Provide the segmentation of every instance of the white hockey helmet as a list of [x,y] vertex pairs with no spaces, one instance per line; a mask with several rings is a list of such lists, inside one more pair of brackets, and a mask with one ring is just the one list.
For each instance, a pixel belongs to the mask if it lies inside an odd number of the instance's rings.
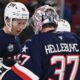
[[63,19],[59,19],[58,22],[58,26],[56,30],[57,31],[58,31],[65,32],[63,31],[71,32],[71,27],[68,21]]
[[11,2],[8,4],[7,5],[4,12],[4,19],[5,21],[6,17],[11,18],[24,19],[29,19],[29,12],[25,5],[19,2]]
[[[6,23],[6,19],[9,18],[10,19],[10,23],[11,23],[12,23],[12,20],[13,18],[18,19],[26,19],[28,22],[29,16],[29,12],[25,5],[23,3],[17,2],[10,2],[10,4],[9,2],[5,8],[4,13],[4,19],[5,23],[9,28],[10,31],[12,26],[11,25],[11,24],[10,25],[9,27]],[[27,22],[27,24],[28,24],[28,23]]]
[[42,27],[44,24],[53,23],[56,25],[57,25],[57,21],[59,18],[59,17],[55,9],[52,7],[48,5],[43,5],[45,6],[42,6],[35,10],[35,11],[31,19],[33,24],[32,26],[34,30],[35,34],[38,34],[39,31],[42,30]]

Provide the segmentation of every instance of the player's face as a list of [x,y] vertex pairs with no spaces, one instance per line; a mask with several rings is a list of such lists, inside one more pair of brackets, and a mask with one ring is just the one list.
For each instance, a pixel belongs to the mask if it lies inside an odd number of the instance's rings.
[[23,19],[15,19],[13,20],[12,21],[12,27],[11,31],[12,29],[12,34],[15,35],[19,35],[23,30],[26,26],[27,22],[27,20]]

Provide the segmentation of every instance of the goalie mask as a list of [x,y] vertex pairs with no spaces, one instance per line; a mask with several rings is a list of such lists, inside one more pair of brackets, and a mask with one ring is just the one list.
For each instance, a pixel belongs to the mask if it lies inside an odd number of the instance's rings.
[[33,24],[32,26],[34,30],[35,34],[38,34],[39,31],[42,30],[42,26],[45,24],[53,23],[56,28],[57,26],[57,21],[59,18],[58,14],[57,13],[54,8],[47,5],[45,5],[41,7],[37,9],[36,9],[31,19],[31,20]]

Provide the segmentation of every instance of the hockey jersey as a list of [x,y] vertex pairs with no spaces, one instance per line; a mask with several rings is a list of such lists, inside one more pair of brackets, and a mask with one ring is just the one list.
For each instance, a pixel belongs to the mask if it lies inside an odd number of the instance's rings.
[[[73,33],[69,32],[60,32],[54,33],[51,31],[46,33],[41,33],[32,37],[32,39],[28,41],[24,44],[23,52],[26,52],[27,58],[26,56],[26,61],[25,61],[23,59],[22,63],[23,63],[22,65],[15,64],[12,68],[12,70],[8,71],[5,76],[4,76],[2,80],[80,80],[80,75],[79,77],[80,71],[80,40],[78,36],[77,38],[77,35]],[[24,76],[20,75],[23,74]],[[24,62],[24,63],[23,62],[24,61]]]
[[14,58],[15,59],[17,58],[13,57],[21,52],[21,47],[20,43],[18,39],[18,37],[13,36],[9,34],[6,34],[1,28],[0,31],[0,73],[1,75],[3,71],[4,73],[5,68],[4,70],[3,67],[1,65],[1,60],[2,62],[3,63],[7,66],[9,67],[13,65],[15,62]]
[[19,42],[20,41],[15,38],[17,37],[4,33],[4,32],[1,28],[0,33],[0,57],[5,57],[14,55],[20,53],[21,49],[21,47]]

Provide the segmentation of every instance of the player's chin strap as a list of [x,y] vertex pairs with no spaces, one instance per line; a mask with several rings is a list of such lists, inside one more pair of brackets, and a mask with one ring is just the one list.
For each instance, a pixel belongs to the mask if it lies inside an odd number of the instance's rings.
[[2,80],[2,79],[7,72],[12,68],[8,67],[1,62],[0,63],[0,67],[4,68],[6,70],[2,72],[0,76],[0,80]]
[[10,18],[9,26],[5,20],[5,23],[9,30],[9,32],[12,32],[12,18]]

